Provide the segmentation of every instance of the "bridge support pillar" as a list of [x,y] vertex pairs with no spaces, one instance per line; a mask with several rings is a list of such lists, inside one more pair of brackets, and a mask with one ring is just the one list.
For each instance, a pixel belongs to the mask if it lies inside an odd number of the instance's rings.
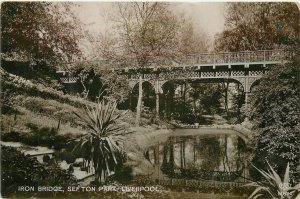
[[245,105],[246,111],[249,107],[249,98],[250,92],[245,92]]
[[252,93],[250,92],[245,92],[245,108],[249,109],[250,108],[250,104]]
[[[250,92],[245,92],[245,110],[248,111],[249,109],[249,105],[250,101],[249,98],[250,96]],[[249,123],[249,119],[246,115],[246,117],[243,122],[244,124],[248,124]]]
[[159,118],[159,113],[160,109],[159,104],[159,93],[157,92],[155,93],[156,101],[156,117]]
[[154,83],[155,91],[156,107],[156,117],[159,118],[160,106],[159,107],[160,101],[160,93],[164,93],[162,92],[162,88],[163,82],[158,80],[157,78]]

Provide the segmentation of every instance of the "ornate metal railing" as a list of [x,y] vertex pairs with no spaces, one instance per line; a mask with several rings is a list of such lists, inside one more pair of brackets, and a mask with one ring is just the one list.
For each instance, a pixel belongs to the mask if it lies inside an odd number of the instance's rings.
[[59,79],[64,83],[76,83],[79,78],[77,77],[63,77]]
[[[230,52],[210,53],[189,55],[185,56],[163,56],[151,57],[145,67],[169,67],[189,65],[206,65],[223,64],[246,63],[252,63],[259,62],[257,63],[277,62],[281,62],[290,60],[293,56],[293,53],[291,51],[279,50],[263,50],[259,51],[250,51]],[[105,69],[119,69],[138,68],[138,65],[136,59],[125,59],[121,61],[103,60],[83,61],[61,64],[64,65],[68,65],[87,64],[94,65],[100,68]]]
[[209,54],[190,55],[183,58],[182,59],[182,63],[193,64],[218,64],[239,63],[260,62],[278,62],[290,59],[292,55],[289,51],[279,50],[263,50],[261,51],[252,51],[232,52]]
[[[144,74],[143,78],[147,80],[156,79],[197,79],[202,78],[200,79],[211,78],[232,78],[249,76],[250,77],[261,77],[263,76],[265,72],[261,70],[255,70],[247,72],[243,70],[234,70],[228,71],[230,70],[224,71],[226,70],[220,71],[198,71],[178,70],[172,70],[170,71],[157,74],[151,73]],[[139,79],[139,75],[137,74],[130,74],[129,79],[133,80],[137,80]]]
[[245,182],[229,182],[213,181],[195,180],[189,179],[191,180],[185,179],[174,179],[171,178],[167,179],[159,179],[157,180],[160,185],[167,186],[187,187],[202,188],[216,188],[221,189],[219,188],[229,189],[236,188],[240,188],[246,184]]
[[[254,51],[232,52],[228,52],[199,54],[183,56],[173,57],[162,57],[164,56],[156,57],[152,57],[149,62],[146,68],[149,67],[166,67],[187,66],[208,65],[227,64],[262,63],[276,63],[290,60],[293,57],[292,52],[283,50],[264,50],[260,51]],[[124,68],[124,66],[128,66],[128,68],[134,68],[138,66],[136,62],[132,59],[133,60],[127,60],[127,62],[119,65],[117,63],[114,68]]]

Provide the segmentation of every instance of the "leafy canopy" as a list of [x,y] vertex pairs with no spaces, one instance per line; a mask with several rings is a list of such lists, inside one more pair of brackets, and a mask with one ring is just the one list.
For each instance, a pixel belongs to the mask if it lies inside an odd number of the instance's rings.
[[80,56],[80,53],[78,41],[81,35],[80,24],[78,20],[73,13],[71,7],[70,3],[31,2],[3,2],[1,9],[1,49],[4,58],[11,59],[18,61],[28,61],[37,62],[42,61],[50,63],[59,60],[69,60]]
[[225,30],[216,37],[215,46],[215,51],[234,51],[257,50],[264,50],[297,46],[298,42],[300,12],[295,3],[279,2],[261,2],[257,3],[251,2],[238,2],[233,3],[228,3],[227,6]]

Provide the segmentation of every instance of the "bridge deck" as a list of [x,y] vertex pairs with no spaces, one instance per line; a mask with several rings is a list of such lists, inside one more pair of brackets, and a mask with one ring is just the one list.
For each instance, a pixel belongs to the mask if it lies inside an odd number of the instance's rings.
[[[199,69],[197,70],[204,69],[208,66],[214,67],[212,69],[217,69],[223,66],[230,68],[235,65],[240,65],[245,66],[246,69],[250,65],[261,65],[265,67],[267,65],[283,63],[291,58],[292,56],[290,52],[281,50],[266,50],[264,51],[254,51],[236,52],[222,53],[208,54],[190,55],[183,57],[161,57],[153,58],[151,62],[144,68],[148,68],[154,71],[162,69],[170,69],[168,70],[177,69],[190,70]],[[119,68],[121,67],[114,67],[114,70],[127,72],[131,70],[132,71],[138,69],[137,65],[133,62],[129,64],[132,67]]]
[[[198,54],[183,56],[160,56],[152,57],[145,68],[151,68],[155,69],[160,68],[170,68],[196,66],[196,67],[207,66],[218,66],[245,65],[249,64],[256,65],[277,64],[288,60],[292,57],[292,53],[288,51],[282,50],[262,50],[260,51],[243,51],[237,52],[215,53],[210,53]],[[130,69],[137,69],[138,65],[135,59],[127,59],[122,61],[104,60],[82,61],[76,61],[69,63],[64,63],[60,66],[67,66],[81,64],[90,64],[98,67],[105,70],[118,70],[123,69],[127,71]]]

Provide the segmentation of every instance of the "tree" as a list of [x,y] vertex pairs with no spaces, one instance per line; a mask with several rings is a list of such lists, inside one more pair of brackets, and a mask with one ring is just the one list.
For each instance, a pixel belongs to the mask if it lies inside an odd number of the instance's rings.
[[130,89],[129,85],[128,80],[125,76],[121,76],[121,77],[117,74],[108,72],[106,71],[102,71],[101,74],[101,80],[107,91],[107,96],[114,100],[116,100],[121,103],[124,102],[129,93]]
[[[257,166],[263,169],[267,168],[267,160],[277,171],[282,173],[287,162],[290,162],[293,178],[296,179],[296,169],[299,162],[299,120],[299,74],[299,60],[291,64],[276,66],[269,69],[268,73],[261,80],[259,85],[254,90],[248,115],[250,120],[254,124],[253,129],[255,135],[252,141],[255,157],[253,160]],[[300,13],[295,3],[230,3],[227,8],[226,25],[225,31],[217,37],[215,49],[217,51],[270,50],[277,48],[282,48],[291,50],[299,54]]]
[[168,4],[162,3],[143,2],[141,3],[135,2],[133,3],[117,3],[118,15],[114,20],[115,24],[116,24],[115,29],[117,33],[113,38],[105,36],[102,36],[103,40],[101,43],[102,55],[106,58],[117,60],[123,63],[123,65],[137,68],[139,80],[139,88],[136,119],[136,125],[139,125],[143,92],[142,87],[142,81],[144,69],[152,63],[160,64],[156,58],[166,56],[171,56],[175,54],[175,48],[176,49],[178,29],[179,25],[178,20],[174,14],[168,9]]
[[294,47],[298,45],[298,39],[300,26],[299,21],[300,13],[295,3],[278,2],[274,3],[246,3],[228,3],[227,6],[226,22],[224,31],[216,37],[215,48],[216,51],[235,51],[258,50],[270,50],[276,48],[281,48]]
[[299,63],[295,62],[289,64],[281,65],[274,67],[266,76],[262,78],[259,86],[254,90],[251,102],[251,109],[249,114],[249,118],[252,122],[254,126],[255,135],[252,141],[255,152],[255,156],[254,161],[259,167],[263,169],[267,166],[266,162],[268,162],[279,171],[283,171],[284,167],[288,161],[290,162],[293,178],[297,173],[296,169],[299,165],[300,159],[299,150],[300,152],[300,127],[299,123],[300,119],[300,100],[299,102],[300,90],[297,77],[299,70]]
[[111,60],[115,60],[123,67],[135,67],[138,74],[139,83],[139,89],[136,119],[136,125],[139,125],[143,92],[142,83],[143,75],[146,67],[152,64],[157,66],[164,65],[166,61],[170,63],[177,63],[183,61],[184,56],[201,52],[207,51],[207,45],[203,35],[194,30],[192,24],[189,20],[183,20],[178,16],[171,12],[167,3],[147,2],[135,3],[120,3],[116,4],[118,16],[114,18],[114,22],[113,31],[108,31],[100,36],[99,48],[103,57]]
[[185,19],[184,20],[180,22],[179,37],[179,45],[178,50],[180,54],[184,56],[191,55],[195,55],[201,53],[207,53],[209,47],[207,42],[208,40],[205,34],[196,30],[195,30],[191,19]]
[[78,42],[81,35],[80,24],[78,20],[72,12],[70,3],[31,2],[3,2],[1,9],[1,51],[3,58],[11,60],[24,61],[28,61],[32,64],[41,62],[46,63],[53,63],[57,61],[69,61],[78,57],[81,55]]
[[104,98],[108,99],[115,100],[121,103],[124,102],[129,92],[129,85],[128,80],[126,76],[122,76],[110,71],[111,70],[104,70],[111,66],[112,68],[112,64],[108,63],[110,61],[104,60],[99,60],[95,61],[81,61],[69,64],[68,63],[68,68],[73,76],[79,77],[75,87],[70,87],[69,90],[75,90],[76,93],[80,93],[83,98],[89,99],[93,101],[100,101]]
[[139,125],[142,99],[142,83],[143,69],[152,62],[159,56],[167,56],[174,55],[174,50],[177,44],[176,39],[178,24],[176,17],[170,12],[166,4],[162,3],[143,2],[141,3],[136,3],[118,4],[120,17],[119,25],[120,35],[122,39],[121,44],[123,47],[122,57],[133,62],[132,64],[138,67],[139,71],[139,94],[137,106],[136,125]]

